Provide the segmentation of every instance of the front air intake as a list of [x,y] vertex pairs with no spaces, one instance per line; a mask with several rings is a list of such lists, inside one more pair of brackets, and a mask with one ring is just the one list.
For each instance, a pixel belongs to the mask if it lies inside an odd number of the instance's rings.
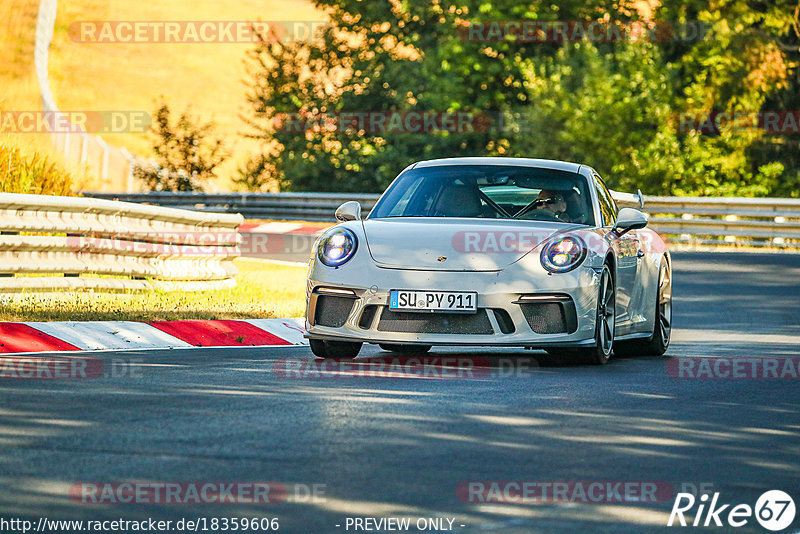
[[343,297],[327,295],[318,295],[316,302],[314,320],[315,325],[338,328],[343,326],[352,310],[356,299],[349,297]]
[[485,309],[479,309],[477,313],[471,314],[405,312],[396,312],[384,307],[378,325],[378,331],[405,333],[478,335],[490,335],[494,332]]
[[359,320],[358,324],[359,328],[364,329],[369,329],[373,322],[374,318],[379,306],[375,305],[367,305],[364,309]]
[[515,327],[512,319],[507,311],[501,308],[492,309],[496,320],[500,329],[503,334],[510,334],[515,332]]
[[527,301],[522,299],[516,303],[520,305],[524,316],[533,331],[538,334],[559,334],[572,333],[577,330],[577,317],[574,303],[571,298],[564,296],[551,299],[539,299]]

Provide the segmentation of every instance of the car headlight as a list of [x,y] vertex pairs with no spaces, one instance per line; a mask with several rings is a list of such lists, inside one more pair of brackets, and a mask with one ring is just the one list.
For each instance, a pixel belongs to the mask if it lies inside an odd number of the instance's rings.
[[336,228],[324,235],[321,239],[317,248],[317,255],[320,261],[325,265],[331,267],[337,267],[349,261],[356,252],[358,242],[356,236],[351,230],[344,228]]
[[549,271],[555,273],[562,273],[570,271],[574,269],[580,265],[586,256],[587,249],[583,240],[575,236],[566,236],[551,241],[545,245],[540,254],[541,262],[544,268]]

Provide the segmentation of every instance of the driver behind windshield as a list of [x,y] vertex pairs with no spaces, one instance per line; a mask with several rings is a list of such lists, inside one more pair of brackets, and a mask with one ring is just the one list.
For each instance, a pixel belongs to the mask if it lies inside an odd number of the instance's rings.
[[553,216],[559,220],[566,222],[571,222],[571,218],[567,212],[568,206],[563,192],[559,191],[543,189],[538,195],[534,205],[534,209],[544,214]]
[[403,172],[387,190],[370,213],[369,218],[412,217],[438,217],[536,220],[544,222],[562,222],[572,224],[594,224],[594,215],[587,180],[579,174],[559,170],[493,165],[444,165],[439,166],[415,168]]

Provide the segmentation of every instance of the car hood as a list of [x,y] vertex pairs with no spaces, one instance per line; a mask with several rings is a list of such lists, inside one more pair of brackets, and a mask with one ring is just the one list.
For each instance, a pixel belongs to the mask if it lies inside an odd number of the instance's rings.
[[515,220],[440,218],[419,218],[399,217],[394,218],[368,219],[362,222],[369,251],[374,261],[381,267],[403,269],[458,271],[498,271],[516,262],[543,241],[550,237],[582,226],[566,223]]

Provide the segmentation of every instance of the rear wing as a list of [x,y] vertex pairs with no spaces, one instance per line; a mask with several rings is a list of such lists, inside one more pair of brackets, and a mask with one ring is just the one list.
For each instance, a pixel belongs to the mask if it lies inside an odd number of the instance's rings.
[[633,207],[641,210],[644,206],[644,197],[639,189],[636,194],[619,192],[610,190],[610,193],[615,202],[621,207]]

